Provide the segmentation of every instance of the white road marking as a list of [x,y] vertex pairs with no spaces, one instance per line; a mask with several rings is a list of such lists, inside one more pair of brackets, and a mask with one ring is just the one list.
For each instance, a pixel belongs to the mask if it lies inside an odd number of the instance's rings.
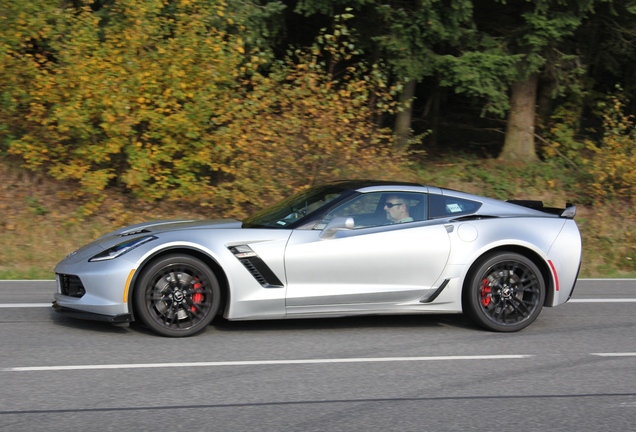
[[614,281],[618,282],[629,281],[635,281],[636,283],[636,278],[581,278],[576,280],[579,282],[586,281],[610,281],[614,282]]
[[34,280],[28,279],[18,279],[12,280],[14,279],[10,280],[0,280],[1,283],[52,283],[56,283],[56,279],[37,279],[39,280],[32,279]]
[[10,303],[8,304],[0,304],[0,308],[32,308],[47,307],[51,307],[53,303]]
[[[282,365],[324,364],[347,363],[355,363],[433,361],[483,360],[524,359],[535,357],[535,355],[475,355],[473,356],[440,356],[416,357],[358,358],[318,359],[292,360],[265,360],[243,361],[197,362],[163,363],[119,364],[89,365],[36,366],[30,367],[10,367],[0,369],[3,372],[22,372],[55,371],[98,370],[156,368],[214,367],[225,366],[249,366]],[[591,353],[588,355],[604,357],[636,357],[636,352],[616,352],[612,353]]]
[[627,357],[636,356],[636,352],[626,352],[624,353],[590,353],[590,355],[604,357]]
[[567,303],[632,303],[636,302],[636,298],[592,298],[588,299],[570,299]]
[[129,364],[81,365],[53,366],[19,367],[4,368],[0,370],[6,372],[56,371],[83,370],[124,369],[155,368],[211,367],[224,366],[245,366],[278,365],[317,364],[383,362],[426,361],[478,360],[507,359],[524,359],[533,357],[533,355],[478,355],[474,356],[442,356],[420,357],[398,357],[376,358],[351,358],[329,359],[283,360],[230,361],[218,362],[161,363]]

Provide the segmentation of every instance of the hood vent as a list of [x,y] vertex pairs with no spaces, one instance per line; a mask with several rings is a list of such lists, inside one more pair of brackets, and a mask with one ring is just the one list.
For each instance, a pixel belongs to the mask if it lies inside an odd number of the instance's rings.
[[138,229],[121,233],[119,236],[121,237],[125,237],[129,236],[134,235],[145,233],[149,233],[150,232],[149,230],[144,228],[145,229]]

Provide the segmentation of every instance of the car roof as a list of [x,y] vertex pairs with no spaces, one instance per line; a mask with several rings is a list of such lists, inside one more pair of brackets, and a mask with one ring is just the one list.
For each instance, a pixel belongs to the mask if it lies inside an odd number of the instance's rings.
[[412,182],[394,181],[380,180],[364,179],[359,180],[344,180],[336,181],[328,183],[329,186],[334,186],[345,190],[347,189],[356,190],[369,187],[380,186],[409,186],[422,187],[423,185],[419,183]]
[[412,182],[391,181],[379,180],[346,180],[328,183],[344,190],[350,190],[364,193],[369,192],[381,192],[395,190],[399,190],[405,192],[424,192],[480,202],[482,205],[479,210],[475,214],[482,214],[493,216],[539,216],[546,217],[547,213],[538,209],[530,208],[501,200],[471,193],[464,192],[452,189],[435,187],[429,185]]

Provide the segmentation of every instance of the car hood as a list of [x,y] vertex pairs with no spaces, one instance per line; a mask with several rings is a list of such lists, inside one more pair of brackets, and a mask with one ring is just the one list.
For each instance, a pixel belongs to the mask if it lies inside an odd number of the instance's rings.
[[157,233],[180,230],[197,229],[224,229],[241,228],[242,224],[240,221],[233,219],[219,219],[215,220],[165,220],[146,222],[127,226],[104,235],[96,241],[115,236],[123,237],[140,234],[144,234]]
[[156,221],[136,224],[124,227],[106,234],[102,236],[69,254],[58,266],[72,264],[87,259],[104,250],[114,246],[127,240],[152,235],[159,236],[163,233],[181,230],[206,229],[241,229],[242,224],[240,221],[231,219],[224,219],[220,220],[209,220],[205,221],[197,220],[172,220]]

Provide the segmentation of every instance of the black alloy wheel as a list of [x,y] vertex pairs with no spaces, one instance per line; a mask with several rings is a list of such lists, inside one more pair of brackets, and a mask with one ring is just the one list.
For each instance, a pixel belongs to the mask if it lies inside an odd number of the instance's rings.
[[160,335],[172,337],[182,337],[194,335],[204,330],[210,323],[218,312],[220,301],[220,288],[214,273],[200,260],[190,256],[174,255],[169,255],[152,262],[143,272],[135,288],[134,298],[137,314],[141,321],[149,328]]
[[531,324],[537,317],[541,311],[545,300],[546,292],[545,283],[538,267],[528,258],[520,254],[508,252],[502,252],[487,256],[477,263],[468,278],[468,285],[464,288],[463,299],[463,307],[468,316],[479,325],[489,330],[504,332],[512,332],[520,330]]

